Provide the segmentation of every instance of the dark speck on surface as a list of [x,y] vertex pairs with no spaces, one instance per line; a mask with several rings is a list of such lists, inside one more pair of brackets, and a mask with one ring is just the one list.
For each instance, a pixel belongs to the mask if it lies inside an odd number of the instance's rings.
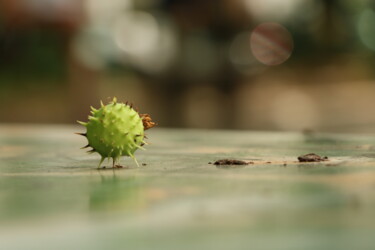
[[308,153],[310,154],[303,155],[298,157],[299,162],[315,162],[328,161],[328,157],[326,156],[322,157],[314,153]]
[[214,165],[248,165],[248,163],[244,161],[240,160],[230,159],[220,159],[222,160],[218,160],[214,162]]

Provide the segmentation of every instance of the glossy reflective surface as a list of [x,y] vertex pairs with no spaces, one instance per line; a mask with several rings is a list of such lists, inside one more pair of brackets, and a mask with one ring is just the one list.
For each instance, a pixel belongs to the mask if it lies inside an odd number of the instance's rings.
[[[86,154],[81,148],[86,140],[72,133],[81,132],[79,127],[49,126],[0,126],[0,249],[265,249],[373,249],[375,245],[373,234],[375,227],[375,137],[360,135],[311,134],[231,131],[176,130],[157,129],[150,131],[147,151],[136,151],[138,162],[148,164],[139,168],[129,158],[120,160],[126,168],[95,170],[100,156]],[[218,168],[208,163],[223,158],[233,158],[252,161],[256,164],[232,168]],[[296,163],[297,156],[311,152],[328,156],[331,161],[318,163]]]

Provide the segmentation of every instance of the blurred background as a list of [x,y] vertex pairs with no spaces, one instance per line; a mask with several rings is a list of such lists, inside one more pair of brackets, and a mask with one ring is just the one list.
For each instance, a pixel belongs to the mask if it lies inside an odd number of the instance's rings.
[[107,101],[116,95],[119,100],[132,102],[143,113],[150,113],[161,127],[210,128],[269,130],[286,130],[358,132],[375,130],[375,73],[375,2],[370,0],[204,0],[0,0],[0,123],[74,123],[87,118],[90,104],[97,107],[100,99]]

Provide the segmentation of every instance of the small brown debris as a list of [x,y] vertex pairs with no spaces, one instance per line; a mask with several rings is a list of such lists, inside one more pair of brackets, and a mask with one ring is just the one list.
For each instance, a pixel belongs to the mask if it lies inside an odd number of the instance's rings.
[[218,160],[214,162],[214,165],[247,165],[250,164],[246,162],[241,160],[229,159],[220,159],[222,160]]
[[153,122],[149,114],[140,114],[140,116],[142,120],[144,128],[144,130],[147,130],[157,125],[155,122]]
[[208,162],[208,164],[212,164],[212,162]]
[[114,168],[123,168],[123,166],[121,165],[115,165]]
[[142,163],[142,166],[147,166],[147,164],[146,163]]
[[299,162],[315,162],[328,161],[328,157],[326,156],[322,157],[314,153],[308,153],[310,154],[303,155],[298,157]]

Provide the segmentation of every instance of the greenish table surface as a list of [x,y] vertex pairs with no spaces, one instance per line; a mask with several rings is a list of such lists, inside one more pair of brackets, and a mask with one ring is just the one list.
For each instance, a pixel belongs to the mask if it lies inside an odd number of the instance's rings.
[[[1,125],[0,130],[0,249],[180,249],[375,249],[375,135],[311,134],[277,132],[153,129],[148,133],[150,143],[145,151],[137,151],[136,156],[140,164],[145,163],[138,168],[130,158],[123,158],[120,163],[126,167],[119,169],[109,169],[110,163],[105,162],[106,169],[96,169],[100,156],[89,154],[79,148],[85,145],[86,139],[73,133],[85,131],[79,126],[46,126]],[[241,167],[218,167],[207,163],[223,158],[232,158],[255,162]],[[330,161],[315,163],[297,163],[297,156],[312,152],[329,157]]]

